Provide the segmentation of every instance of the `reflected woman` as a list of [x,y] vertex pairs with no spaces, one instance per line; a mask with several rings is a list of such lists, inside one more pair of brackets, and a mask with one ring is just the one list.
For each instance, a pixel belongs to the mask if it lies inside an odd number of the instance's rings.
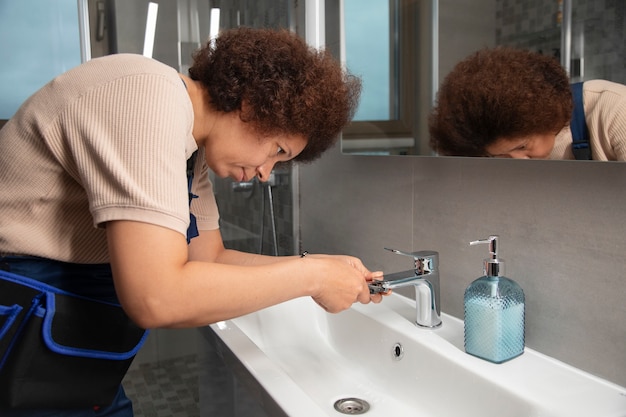
[[[525,159],[581,159],[575,157],[572,145],[573,140],[570,125],[574,104],[572,90],[567,73],[555,58],[524,50],[502,47],[482,49],[458,63],[442,83],[437,96],[437,102],[429,118],[430,146],[441,155],[456,156],[499,157]],[[583,83],[581,102],[587,129],[590,154],[586,159],[605,161],[626,161],[626,86],[605,80],[590,80]]]

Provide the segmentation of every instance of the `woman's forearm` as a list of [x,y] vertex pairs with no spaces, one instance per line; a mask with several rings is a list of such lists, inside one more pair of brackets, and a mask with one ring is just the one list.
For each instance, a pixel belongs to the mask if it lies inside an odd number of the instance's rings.
[[225,249],[205,258],[214,260],[190,260],[184,236],[174,231],[145,223],[125,221],[107,223],[107,234],[115,285],[121,304],[132,319],[141,327],[187,327],[200,326],[246,314],[284,301],[303,296],[310,296],[328,312],[338,312],[350,307],[355,302],[367,303],[371,300],[367,284],[368,272],[356,258],[339,256],[275,257],[249,254]]

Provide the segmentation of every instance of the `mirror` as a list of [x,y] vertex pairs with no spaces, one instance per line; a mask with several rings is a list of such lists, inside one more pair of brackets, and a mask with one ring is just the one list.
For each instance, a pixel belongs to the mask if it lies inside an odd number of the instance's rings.
[[339,2],[338,35],[341,55],[349,70],[363,78],[363,91],[360,106],[352,124],[343,131],[342,150],[343,154],[435,156],[428,143],[428,115],[434,102],[439,84],[458,62],[483,47],[510,46],[554,56],[568,72],[572,83],[594,79],[603,79],[626,84],[626,22],[624,1],[607,3],[600,0],[342,0]]

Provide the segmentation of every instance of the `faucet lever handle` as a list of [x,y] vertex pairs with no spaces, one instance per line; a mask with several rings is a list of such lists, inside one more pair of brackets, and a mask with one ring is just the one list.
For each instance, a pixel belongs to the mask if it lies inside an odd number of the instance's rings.
[[438,252],[430,250],[425,250],[413,252],[408,252],[390,248],[385,247],[384,249],[396,254],[411,257],[414,259],[414,266],[416,275],[423,275],[424,273],[431,272],[437,269],[438,263]]
[[393,253],[410,257],[414,257],[413,253],[411,253],[395,249],[385,247],[384,249]]
[[415,259],[436,258],[438,256],[438,252],[430,250],[425,250],[413,252],[408,252],[400,250],[385,247],[384,249],[393,253],[405,256],[411,257]]

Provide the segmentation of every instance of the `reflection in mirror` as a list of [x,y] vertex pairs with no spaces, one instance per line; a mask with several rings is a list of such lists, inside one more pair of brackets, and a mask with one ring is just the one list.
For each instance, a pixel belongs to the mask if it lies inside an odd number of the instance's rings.
[[[354,7],[355,0],[343,0],[344,14],[341,30],[345,39],[343,56],[349,69],[364,78],[364,90],[361,107],[370,106],[368,100],[390,103],[388,119],[362,117],[360,112],[350,127],[344,131],[341,150],[345,153],[391,155],[435,155],[429,145],[428,117],[435,102],[436,90],[458,62],[479,50],[497,46],[509,46],[539,53],[557,59],[569,75],[571,83],[600,79],[609,80],[623,85],[626,81],[626,47],[623,40],[626,35],[626,4],[622,2],[607,3],[601,0],[438,0],[420,2],[397,0],[367,0],[374,4],[370,7]],[[390,34],[377,36],[378,43],[368,42],[369,49],[363,50],[354,39],[368,39],[374,30],[380,31],[384,27],[388,28]],[[373,64],[386,64],[389,80],[368,69]],[[605,157],[594,155],[594,159],[622,160],[617,152],[603,152]],[[388,95],[380,92],[369,94],[367,90],[373,85],[379,88],[382,82],[388,87]],[[574,159],[573,153],[568,151],[551,157],[557,159]],[[363,16],[365,9],[375,10],[375,16]],[[387,20],[387,24],[373,23],[369,19]]]
[[[431,4],[427,2],[418,2],[407,0],[342,0],[344,19],[340,29],[342,41],[342,55],[350,71],[363,78],[363,90],[360,105],[353,122],[343,133],[342,148],[344,152],[388,155],[393,154],[413,154],[421,148],[415,140],[414,130],[417,104],[416,97],[421,95],[419,89],[433,82],[418,83],[417,50],[429,49],[428,45],[418,49],[418,43],[433,43],[432,35],[423,36],[418,25],[420,15],[426,15]],[[426,143],[423,151],[428,152]]]

